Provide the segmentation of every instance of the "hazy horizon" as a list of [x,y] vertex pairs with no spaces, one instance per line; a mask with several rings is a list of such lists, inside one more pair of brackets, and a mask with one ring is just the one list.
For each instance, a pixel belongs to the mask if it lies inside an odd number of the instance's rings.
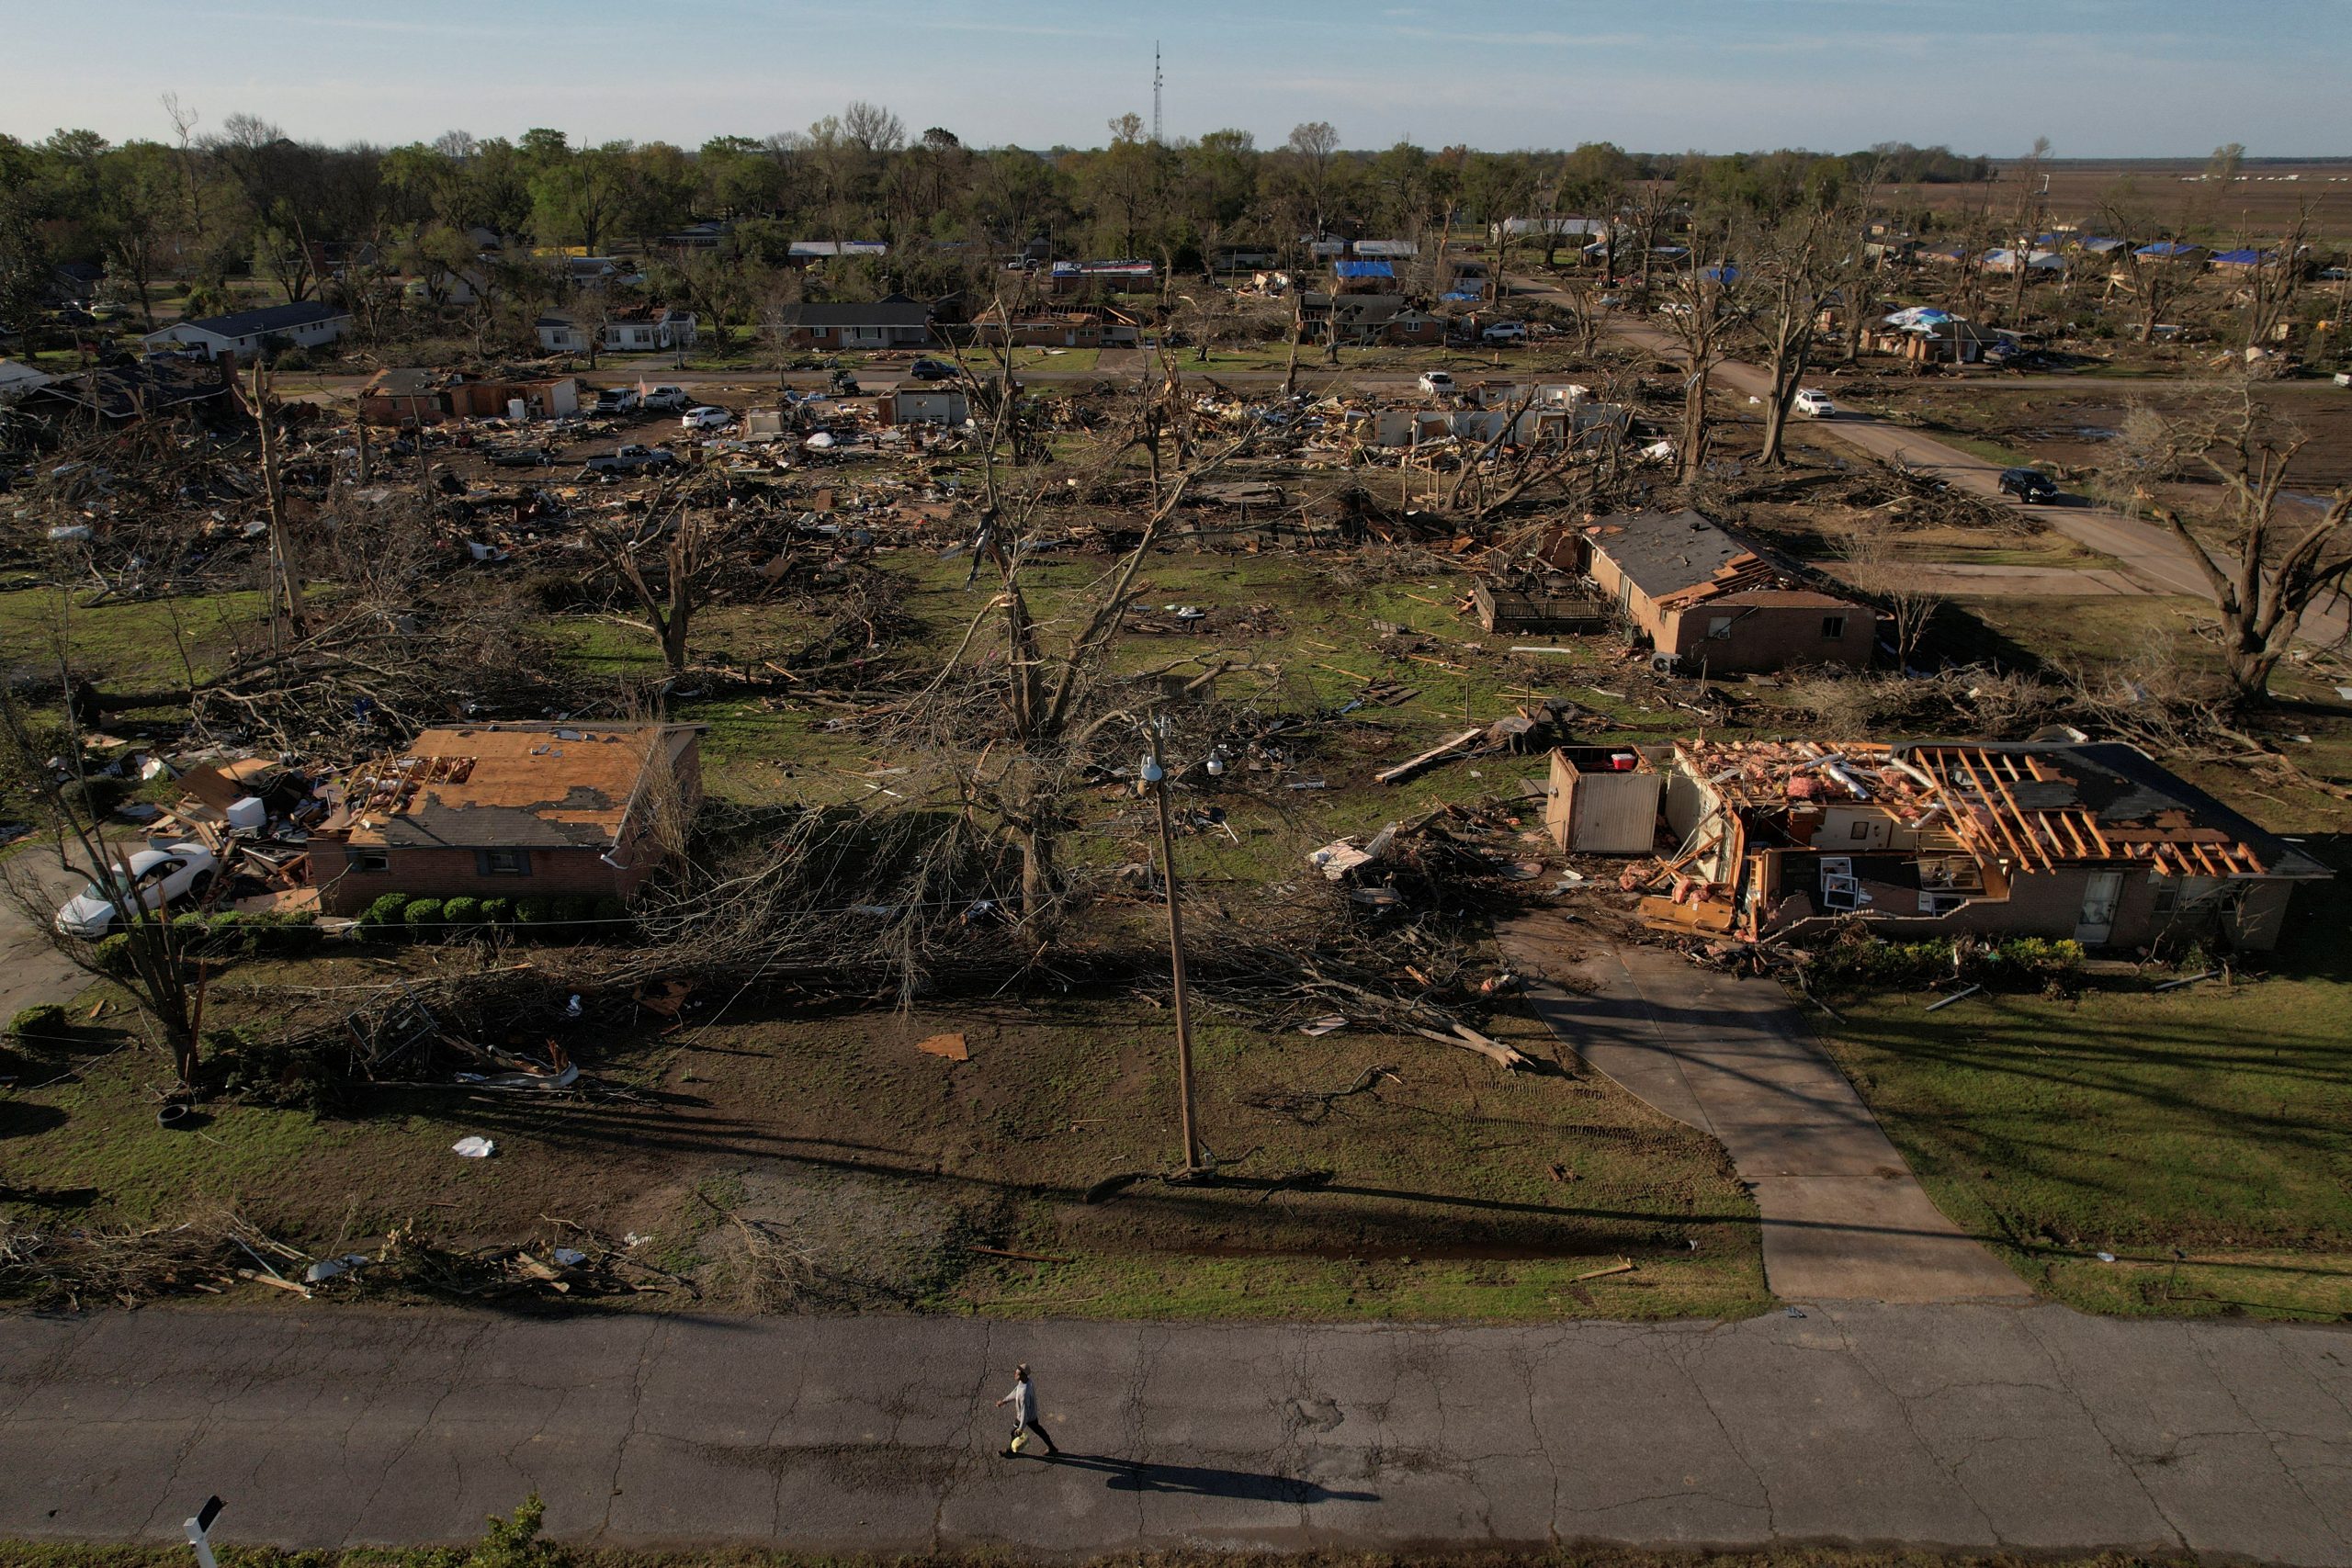
[[[40,72],[13,73],[0,130],[34,141],[61,128],[92,130],[114,141],[168,137],[164,93],[199,112],[198,135],[237,112],[260,116],[303,141],[399,145],[459,128],[486,138],[553,126],[581,142],[664,141],[691,148],[712,136],[797,130],[856,97],[888,105],[915,134],[935,124],[974,145],[1099,147],[1120,113],[1151,118],[1154,37],[1163,53],[1165,134],[1171,141],[1237,126],[1272,146],[1300,121],[1329,120],[1351,150],[1413,142],[1505,150],[1607,141],[1637,152],[1851,151],[1891,141],[2011,159],[2045,135],[2061,159],[2191,159],[2234,141],[2253,158],[2311,159],[2347,155],[2311,144],[2315,106],[2341,98],[2345,0],[2273,0],[2237,11],[2178,0],[1690,0],[1638,12],[1592,0],[1498,0],[1466,14],[1296,0],[1280,11],[1207,0],[1170,16],[1114,6],[1066,14],[951,0],[901,0],[886,16],[791,0],[715,0],[656,21],[617,0],[511,0],[502,7],[414,0],[399,14],[303,15],[254,5],[206,13],[156,0],[101,0],[78,10],[28,10],[10,31]],[[102,46],[102,69],[70,65]]]

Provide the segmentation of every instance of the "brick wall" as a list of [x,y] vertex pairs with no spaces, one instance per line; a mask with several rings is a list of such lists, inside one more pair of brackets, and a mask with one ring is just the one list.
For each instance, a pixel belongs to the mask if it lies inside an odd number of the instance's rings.
[[314,874],[322,881],[321,904],[323,912],[339,915],[359,914],[378,897],[392,893],[445,898],[462,896],[487,897],[629,896],[642,881],[655,861],[650,852],[625,872],[604,862],[598,850],[588,848],[533,848],[529,852],[529,874],[483,874],[475,850],[449,848],[393,848],[385,852],[386,870],[370,872],[334,863],[340,847],[322,843],[314,858]]

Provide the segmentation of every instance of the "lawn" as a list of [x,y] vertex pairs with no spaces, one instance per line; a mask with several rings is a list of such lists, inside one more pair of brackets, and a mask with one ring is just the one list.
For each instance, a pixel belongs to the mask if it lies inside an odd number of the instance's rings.
[[2027,1280],[2085,1311],[2197,1316],[2227,1313],[2309,1319],[2352,1316],[2352,971],[2344,934],[2352,902],[2339,887],[2304,887],[2290,935],[2267,974],[2245,972],[2159,994],[2149,980],[2098,977],[2077,1000],[1988,993],[1928,1014],[1928,994],[1883,993],[1840,1006],[1844,1021],[1825,1026],[1831,1047],[1942,1210],[1967,1231],[1985,1236]]

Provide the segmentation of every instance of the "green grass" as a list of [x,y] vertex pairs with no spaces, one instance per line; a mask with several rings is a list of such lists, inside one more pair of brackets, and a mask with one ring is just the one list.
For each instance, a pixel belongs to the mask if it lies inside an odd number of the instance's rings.
[[157,599],[81,607],[78,597],[52,588],[30,587],[0,593],[0,660],[33,670],[54,671],[62,635],[77,671],[112,687],[185,686],[188,675],[179,651],[184,641],[198,679],[216,672],[234,652],[241,639],[259,637],[266,596],[257,592],[233,592],[198,597]]
[[2079,999],[1985,994],[1927,1014],[1928,994],[1875,994],[1841,1007],[1844,1022],[1827,1026],[1831,1047],[1939,1205],[1962,1227],[1989,1239],[2030,1281],[2085,1311],[2177,1315],[2352,1316],[2352,1055],[2344,1045],[2352,1019],[2352,976],[2342,944],[2347,900],[2343,893],[2309,886],[2299,891],[2294,931],[2270,976],[2211,981],[2160,995],[2140,980],[2098,980]]

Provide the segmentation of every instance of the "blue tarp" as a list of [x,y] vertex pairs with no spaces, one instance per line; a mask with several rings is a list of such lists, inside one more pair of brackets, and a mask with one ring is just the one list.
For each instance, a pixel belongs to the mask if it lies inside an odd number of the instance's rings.
[[1334,264],[1334,275],[1341,279],[1361,278],[1384,278],[1394,277],[1395,274],[1392,264],[1386,260],[1355,261],[1341,260]]
[[2215,263],[2245,265],[2257,265],[2267,260],[2263,253],[2251,249],[2240,249],[2219,254],[2211,258]]

